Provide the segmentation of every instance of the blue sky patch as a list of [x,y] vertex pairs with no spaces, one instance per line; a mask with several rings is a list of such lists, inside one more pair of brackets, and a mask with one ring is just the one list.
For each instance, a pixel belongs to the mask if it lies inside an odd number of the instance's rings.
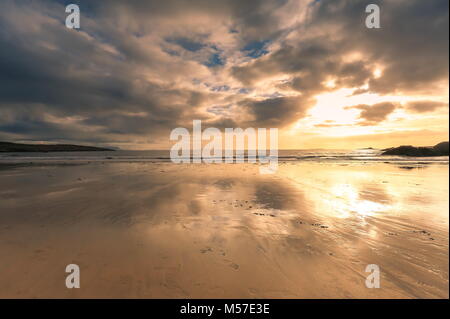
[[219,53],[213,53],[210,57],[208,63],[207,61],[204,65],[208,67],[212,67],[221,66],[225,64],[225,60],[221,57]]
[[245,55],[253,58],[257,58],[266,54],[270,52],[266,49],[268,45],[271,41],[269,40],[261,40],[263,41],[258,41],[252,42],[246,45],[246,46],[241,50],[247,54]]
[[195,52],[201,49],[206,46],[205,44],[188,39],[188,38],[179,37],[177,38],[167,38],[166,40],[167,42],[176,44],[180,46],[186,50],[193,52]]
[[230,87],[227,85],[222,85],[220,86],[216,86],[211,89],[212,91],[217,92],[225,92],[230,90]]

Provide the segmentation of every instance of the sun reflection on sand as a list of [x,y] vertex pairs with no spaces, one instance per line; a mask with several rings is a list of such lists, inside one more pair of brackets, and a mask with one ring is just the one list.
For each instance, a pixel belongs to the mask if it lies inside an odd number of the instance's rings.
[[[0,296],[66,296],[68,289],[52,284],[60,279],[54,275],[50,283],[41,281],[43,270],[56,275],[60,269],[59,261],[74,258],[81,265],[90,265],[83,272],[86,282],[94,282],[79,294],[84,297],[141,297],[202,298],[206,297],[285,298],[333,298],[354,297],[359,298],[448,297],[448,165],[430,165],[425,168],[407,170],[394,164],[281,162],[275,175],[260,175],[258,165],[248,164],[196,165],[175,165],[171,163],[125,163],[43,167],[40,171],[34,167],[25,167],[14,170],[27,177],[27,184],[9,171],[1,171],[0,210],[1,235],[10,240],[0,241],[0,260],[19,260],[15,269],[4,268],[0,274],[0,287],[16,287],[0,291]],[[378,264],[388,276],[384,278],[382,291],[366,289],[363,276],[367,264]],[[105,271],[106,275],[99,280],[98,274]],[[30,235],[39,241],[27,241]]]
[[327,203],[333,206],[336,211],[336,217],[343,218],[347,218],[355,214],[359,217],[363,218],[367,216],[371,216],[379,212],[387,210],[390,208],[390,205],[383,204],[378,202],[370,201],[372,200],[361,199],[359,191],[353,186],[348,184],[336,184],[330,188],[332,194],[337,197],[338,200],[334,200],[326,199]]

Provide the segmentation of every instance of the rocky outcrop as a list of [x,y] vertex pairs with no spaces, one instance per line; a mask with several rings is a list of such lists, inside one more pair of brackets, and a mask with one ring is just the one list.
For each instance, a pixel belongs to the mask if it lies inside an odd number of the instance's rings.
[[430,147],[415,147],[410,145],[406,145],[402,146],[383,150],[384,152],[380,155],[395,155],[412,156],[416,157],[435,156],[449,156],[449,141],[445,142],[442,142],[434,146]]
[[0,152],[61,152],[84,151],[114,151],[113,149],[101,148],[97,147],[62,144],[49,145],[47,144],[23,144],[4,142],[0,142]]

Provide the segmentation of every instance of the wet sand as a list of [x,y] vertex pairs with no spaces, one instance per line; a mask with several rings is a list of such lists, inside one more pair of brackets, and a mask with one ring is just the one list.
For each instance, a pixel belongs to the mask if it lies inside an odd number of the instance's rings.
[[[275,175],[260,175],[257,164],[223,164],[121,163],[96,162],[79,165],[0,165],[0,298],[448,298],[448,248],[449,214],[448,165],[412,165],[385,163],[337,163],[291,162],[281,163]],[[72,263],[79,265],[81,272],[81,289],[67,289],[65,285],[65,266]],[[368,289],[365,284],[367,264],[378,264],[381,270],[381,288]]]

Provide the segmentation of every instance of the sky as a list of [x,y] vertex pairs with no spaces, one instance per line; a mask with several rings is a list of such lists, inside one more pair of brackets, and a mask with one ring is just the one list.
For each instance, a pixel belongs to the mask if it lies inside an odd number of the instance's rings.
[[[192,129],[192,120],[201,120],[203,128],[278,128],[280,149],[327,148],[332,149],[379,148],[403,145],[433,145],[448,139],[449,45],[448,0],[390,0],[386,1],[332,0],[231,0],[99,1],[1,0],[0,5],[0,140],[31,143],[69,143],[137,150],[170,148],[173,142],[169,140],[170,132],[177,127]],[[81,13],[81,29],[65,28],[65,6],[70,3],[79,5]],[[370,2],[379,5],[381,29],[365,27],[366,7]]]

